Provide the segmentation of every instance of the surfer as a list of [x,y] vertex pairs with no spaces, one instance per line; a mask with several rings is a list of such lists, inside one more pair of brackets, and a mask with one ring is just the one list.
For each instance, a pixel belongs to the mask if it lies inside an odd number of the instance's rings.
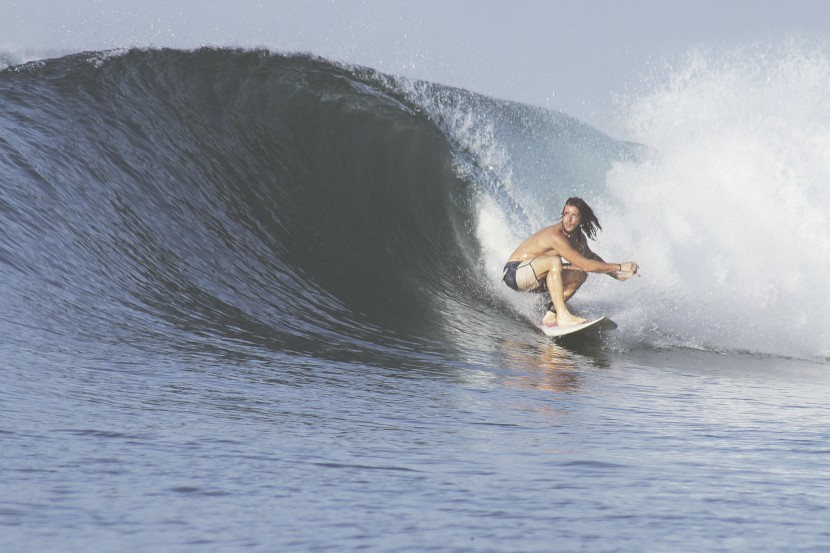
[[581,324],[587,321],[570,313],[566,303],[587,279],[587,272],[604,273],[620,281],[625,281],[638,272],[638,265],[632,261],[621,263],[607,263],[589,248],[587,238],[594,240],[601,226],[594,212],[581,198],[571,197],[565,203],[560,222],[540,230],[528,238],[513,252],[504,268],[503,279],[508,286],[516,291],[550,293],[551,304],[541,323],[548,326]]

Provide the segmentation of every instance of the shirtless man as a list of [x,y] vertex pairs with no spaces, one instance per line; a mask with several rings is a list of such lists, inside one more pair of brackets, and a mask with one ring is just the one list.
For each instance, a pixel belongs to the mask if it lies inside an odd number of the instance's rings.
[[581,198],[573,197],[566,201],[560,222],[542,229],[528,238],[513,252],[504,268],[503,281],[516,291],[549,293],[552,301],[552,307],[545,315],[542,322],[547,326],[580,324],[587,321],[569,312],[566,303],[586,280],[589,272],[604,273],[620,281],[625,281],[638,272],[638,265],[632,261],[621,263],[606,263],[588,247],[587,238],[595,239],[596,232],[601,229],[598,219],[591,208]]

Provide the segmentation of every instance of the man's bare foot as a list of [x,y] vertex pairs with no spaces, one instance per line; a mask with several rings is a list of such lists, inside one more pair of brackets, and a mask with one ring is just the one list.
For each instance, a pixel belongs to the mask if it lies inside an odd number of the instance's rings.
[[565,314],[564,313],[558,316],[558,322],[559,326],[564,326],[580,324],[587,322],[587,320],[583,318],[575,316],[569,313]]
[[547,311],[542,320],[543,325],[552,327],[557,325],[557,316],[555,312],[551,311]]

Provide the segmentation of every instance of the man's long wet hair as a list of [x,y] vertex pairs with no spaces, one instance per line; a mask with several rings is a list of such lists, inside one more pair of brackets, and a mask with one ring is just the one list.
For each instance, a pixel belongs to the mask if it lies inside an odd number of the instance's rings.
[[580,211],[581,217],[581,221],[580,228],[589,239],[596,240],[596,232],[602,229],[597,217],[590,206],[582,199],[578,197],[569,197],[565,203],[565,206],[574,206]]

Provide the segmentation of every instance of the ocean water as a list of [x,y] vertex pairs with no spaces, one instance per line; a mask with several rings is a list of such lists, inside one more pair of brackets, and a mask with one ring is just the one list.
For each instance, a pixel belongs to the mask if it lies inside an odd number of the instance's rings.
[[[4,67],[0,74],[0,550],[13,552],[114,551],[826,551],[830,545],[828,318],[830,107],[824,90],[830,71],[824,48],[791,42],[773,52],[760,47],[725,53],[697,52],[621,105],[626,141],[612,138],[564,114],[306,56],[223,49],[92,52]],[[593,248],[609,260],[637,259],[643,276],[623,283],[593,275],[572,302],[576,313],[609,315],[618,329],[559,344],[535,329],[543,299],[514,293],[499,282],[502,263],[524,235],[555,220],[566,197],[579,194],[596,208],[604,229]]]

